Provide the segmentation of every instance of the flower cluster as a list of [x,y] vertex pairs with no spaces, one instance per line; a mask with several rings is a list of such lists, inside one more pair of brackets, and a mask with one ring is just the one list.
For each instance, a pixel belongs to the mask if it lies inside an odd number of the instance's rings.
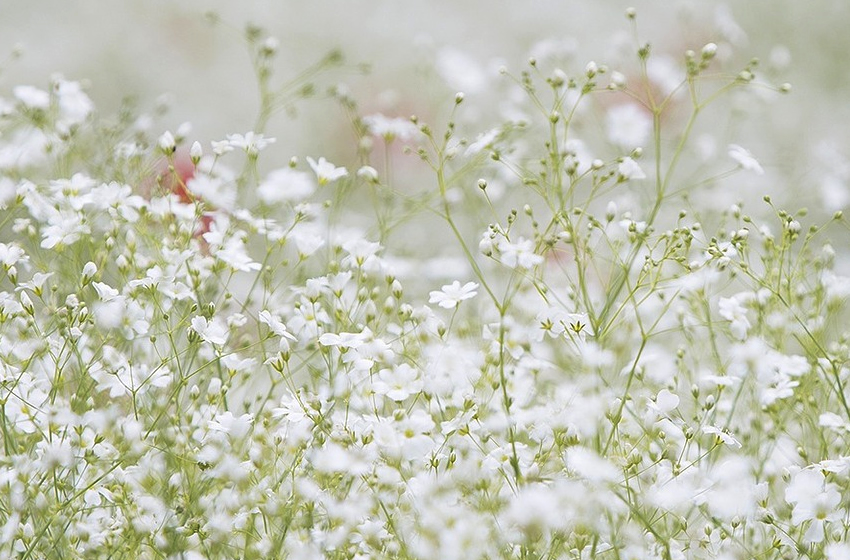
[[[274,159],[273,139],[259,130],[188,145],[188,130],[151,136],[101,121],[81,85],[58,77],[47,90],[21,85],[0,101],[0,433],[0,557],[195,560],[282,558],[847,558],[848,552],[850,331],[845,328],[850,278],[841,276],[827,223],[803,230],[808,215],[739,200],[740,183],[771,172],[731,138],[718,137],[729,153],[710,158],[690,135],[704,108],[733,91],[754,103],[755,65],[715,59],[718,44],[687,51],[681,66],[638,45],[633,70],[563,61],[552,44],[542,44],[518,76],[502,68],[505,105],[497,123],[488,110],[465,118],[466,95],[451,94],[446,122],[359,114],[353,99],[344,100],[358,135],[358,160]],[[436,66],[447,82],[485,92],[491,78],[460,52],[439,51]],[[427,193],[388,172],[392,158],[414,159],[430,171]],[[278,44],[252,28],[249,42],[264,69]],[[694,209],[691,196],[716,179],[715,206]],[[382,167],[366,148],[374,135],[388,143]],[[388,149],[395,141],[410,143],[403,154]],[[258,72],[268,102],[267,72]]]

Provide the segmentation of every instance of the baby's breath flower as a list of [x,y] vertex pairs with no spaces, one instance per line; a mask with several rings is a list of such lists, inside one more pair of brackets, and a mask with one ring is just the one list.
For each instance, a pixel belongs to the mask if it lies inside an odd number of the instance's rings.
[[26,107],[30,109],[47,110],[50,104],[50,97],[49,93],[33,86],[25,86],[16,86],[13,90],[13,94],[18,101]]
[[750,152],[738,145],[734,144],[730,144],[728,150],[729,157],[731,157],[742,169],[753,172],[758,175],[763,175],[764,171],[758,161],[754,158]]
[[740,442],[732,435],[728,431],[712,426],[703,426],[703,433],[714,435],[718,441],[723,443],[732,447],[741,448],[742,446]]
[[[257,134],[252,131],[243,134],[231,134],[227,135],[227,142],[230,147],[234,149],[243,149],[250,157],[255,157],[264,149],[276,141],[276,138],[267,138],[261,134]],[[214,149],[215,152],[215,144]]]
[[191,329],[201,337],[201,339],[211,344],[220,346],[226,344],[229,334],[229,330],[225,323],[216,319],[209,321],[204,316],[194,316],[191,321]]
[[636,180],[645,179],[646,175],[637,163],[630,157],[625,157],[618,167],[618,172],[623,180]]
[[333,164],[322,157],[317,161],[310,157],[306,157],[308,163],[316,175],[320,186],[337,180],[348,175],[348,171],[343,167],[337,167]]
[[431,291],[430,296],[429,303],[435,303],[444,308],[449,309],[457,307],[461,301],[473,298],[477,293],[478,284],[473,282],[468,282],[461,286],[459,281],[455,281],[451,284],[442,286],[441,291]]
[[170,131],[166,131],[159,137],[158,141],[158,145],[160,149],[164,153],[168,155],[173,154],[176,149],[176,141],[173,135]]

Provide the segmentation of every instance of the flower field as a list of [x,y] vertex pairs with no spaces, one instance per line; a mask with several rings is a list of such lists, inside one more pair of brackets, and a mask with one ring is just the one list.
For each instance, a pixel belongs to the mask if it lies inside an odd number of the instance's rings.
[[[390,2],[267,6],[150,6],[135,2],[69,18],[61,5],[31,28],[45,34],[44,44],[0,46],[0,558],[125,560],[384,559],[850,559],[850,221],[850,169],[840,57],[848,9],[828,0],[814,1],[807,16],[785,2],[727,6],[684,1],[630,6],[582,1],[572,11],[553,2],[493,6],[492,30],[480,30],[482,4],[400,8]],[[27,12],[18,6],[0,26],[13,39]],[[80,43],[65,50],[46,47],[61,28]],[[112,48],[95,46],[94,29]]]

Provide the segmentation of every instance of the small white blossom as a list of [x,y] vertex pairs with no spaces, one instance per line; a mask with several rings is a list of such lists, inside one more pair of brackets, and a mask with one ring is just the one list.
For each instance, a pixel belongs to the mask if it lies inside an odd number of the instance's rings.
[[763,175],[764,171],[762,167],[749,151],[738,145],[734,144],[730,144],[728,148],[728,154],[739,166],[745,170],[751,171],[758,175]]
[[363,118],[364,123],[372,134],[383,137],[387,142],[391,142],[396,139],[404,141],[409,140],[417,136],[420,132],[417,126],[408,119],[404,118],[393,118],[387,117],[381,114],[374,114]]
[[307,173],[288,168],[282,168],[270,172],[262,183],[258,186],[257,193],[263,202],[270,204],[287,201],[301,201],[309,197],[315,191],[315,183]]
[[703,431],[704,433],[713,435],[725,444],[732,447],[741,448],[742,446],[740,442],[732,435],[729,432],[714,426],[704,426]]
[[834,484],[827,483],[823,474],[820,470],[810,469],[802,469],[795,474],[785,492],[785,500],[793,506],[791,523],[798,526],[805,522],[811,522],[803,538],[805,543],[819,543],[823,541],[825,535],[824,530],[826,523],[839,521],[844,515],[843,509],[839,507],[841,503],[841,496]]
[[745,340],[751,325],[747,317],[747,309],[740,303],[738,299],[734,298],[720,298],[718,305],[720,315],[725,319],[730,321],[730,329],[735,337],[741,340]]
[[83,278],[87,279],[93,277],[97,272],[97,266],[92,262],[90,261],[85,264],[83,268],[82,273]]
[[637,163],[630,157],[625,157],[618,167],[618,174],[625,180],[638,180],[645,179],[646,175]]
[[13,88],[13,94],[16,99],[28,108],[32,109],[45,110],[49,108],[50,102],[50,97],[49,93],[33,86],[22,85]]
[[229,335],[229,330],[227,326],[224,322],[217,319],[209,321],[203,316],[196,316],[191,319],[191,329],[195,332],[205,341],[211,344],[218,345],[225,345]]
[[612,107],[607,114],[606,127],[608,139],[618,146],[627,150],[645,146],[652,131],[653,124],[652,119],[646,111],[634,103],[627,103]]
[[276,141],[276,138],[266,138],[261,134],[257,134],[251,131],[244,134],[231,134],[227,135],[227,141],[231,148],[244,150],[250,156],[256,156],[261,151]]
[[176,141],[173,135],[170,131],[166,131],[158,138],[158,146],[164,153],[169,154],[173,153],[176,149]]
[[455,281],[451,284],[442,286],[441,291],[430,291],[430,296],[429,303],[435,303],[444,308],[448,309],[455,308],[460,302],[474,297],[477,293],[478,284],[473,282],[468,282],[461,286],[459,281]]
[[310,157],[306,157],[308,163],[316,175],[320,185],[324,185],[328,183],[333,182],[343,177],[348,175],[348,171],[343,167],[337,167],[332,163],[321,157],[317,161]]
[[543,257],[534,253],[534,244],[532,240],[528,240],[521,237],[515,242],[511,242],[505,239],[501,239],[498,244],[498,248],[500,253],[500,261],[507,266],[512,268],[529,269],[543,262]]
[[368,166],[362,166],[357,172],[357,176],[371,182],[377,182],[379,177],[376,169],[372,167],[367,165]]

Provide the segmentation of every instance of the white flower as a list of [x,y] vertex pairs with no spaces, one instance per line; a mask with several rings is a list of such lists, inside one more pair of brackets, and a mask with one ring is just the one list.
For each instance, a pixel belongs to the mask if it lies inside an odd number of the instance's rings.
[[176,149],[176,141],[174,136],[170,131],[166,131],[158,138],[158,146],[164,153],[168,154],[172,154]]
[[850,560],[850,543],[831,543],[826,546],[824,550],[827,560]]
[[219,432],[229,435],[235,441],[243,440],[249,433],[254,420],[254,415],[245,413],[239,416],[234,416],[232,412],[228,411],[216,416],[215,419],[209,422],[209,430]]
[[792,513],[792,523],[798,526],[807,521],[812,521],[803,538],[805,543],[818,543],[824,540],[824,522],[832,522],[840,520],[844,515],[844,510],[838,507],[841,502],[841,496],[834,485],[826,483],[825,478],[820,470],[802,469],[795,474],[785,493],[785,500],[794,506]]
[[348,171],[343,167],[337,167],[332,163],[328,161],[323,157],[319,158],[318,162],[310,157],[306,157],[308,163],[316,175],[320,185],[324,185],[348,175]]
[[751,326],[747,318],[747,309],[734,297],[730,298],[721,298],[718,304],[720,316],[731,321],[730,327],[731,333],[740,340],[745,340],[747,336],[748,331]]
[[704,433],[713,435],[725,444],[733,447],[740,448],[742,447],[741,443],[733,436],[729,432],[713,426],[706,426],[702,428]]
[[26,255],[24,250],[16,244],[10,244],[0,243],[0,264],[7,268],[14,266],[19,262],[26,262],[30,258]]
[[190,158],[192,162],[196,164],[200,161],[203,156],[203,149],[201,145],[198,141],[194,141],[190,149]]
[[259,320],[268,326],[271,331],[280,338],[279,343],[281,353],[289,351],[290,347],[289,341],[294,341],[297,339],[287,329],[286,325],[276,317],[272,315],[269,311],[264,310],[259,313]]
[[221,345],[225,344],[229,335],[229,330],[226,324],[222,320],[214,319],[210,323],[204,316],[194,316],[191,321],[191,329],[197,333],[203,340],[211,344],[217,345]]
[[728,148],[728,155],[739,164],[739,166],[745,170],[752,171],[758,175],[763,175],[764,171],[760,164],[752,155],[749,151],[738,145],[734,144],[730,144]]
[[663,389],[658,393],[654,404],[658,411],[665,414],[670,412],[678,407],[680,400],[678,396],[666,389]]
[[377,394],[384,395],[388,398],[397,402],[405,400],[409,396],[420,392],[424,388],[424,383],[417,370],[406,364],[401,364],[392,369],[382,369],[378,374],[378,378],[373,384],[373,389]]
[[104,283],[99,282],[95,282],[92,284],[95,289],[101,301],[106,302],[113,300],[119,296],[119,291],[116,289]]
[[451,284],[442,286],[441,291],[430,291],[430,296],[429,303],[435,303],[444,308],[448,309],[455,308],[460,302],[474,297],[477,293],[478,284],[473,282],[468,282],[461,286],[459,281],[455,281]]
[[637,163],[630,157],[625,157],[618,167],[618,174],[625,180],[636,180],[645,179],[646,175]]
[[466,156],[471,156],[480,152],[484,149],[492,146],[493,142],[497,139],[500,132],[499,128],[494,128],[477,136],[475,141],[468,146],[464,154]]
[[371,182],[377,182],[379,177],[376,169],[370,166],[366,165],[361,167],[357,172],[357,176]]
[[652,131],[653,124],[652,119],[646,112],[633,102],[615,106],[608,111],[606,123],[608,139],[616,145],[629,150],[645,145]]
[[380,114],[374,114],[363,118],[363,122],[372,134],[383,137],[388,144],[397,138],[404,141],[413,138],[419,134],[419,128],[408,119],[402,118],[390,118]]
[[306,231],[301,228],[297,228],[290,233],[290,238],[293,239],[300,255],[304,257],[308,257],[314,253],[325,244],[325,239],[320,235],[315,234],[310,231]]
[[190,192],[194,195],[194,200],[202,200],[217,208],[231,209],[235,207],[237,195],[235,189],[225,183],[222,179],[211,176],[205,173],[197,173],[187,180],[186,186]]
[[[262,150],[277,140],[274,138],[266,138],[261,134],[256,134],[251,131],[244,134],[233,134],[227,135],[227,143],[233,148],[242,149],[250,156],[256,156]],[[215,152],[215,144],[214,149]]]
[[448,85],[458,91],[464,91],[472,94],[476,94],[485,91],[489,81],[488,77],[481,65],[466,53],[454,48],[443,48],[437,53],[436,70]]
[[93,262],[89,261],[84,265],[82,273],[83,278],[88,279],[94,276],[97,272],[97,265]]
[[498,242],[498,248],[500,252],[500,261],[507,266],[513,268],[529,269],[543,262],[543,257],[534,253],[534,245],[532,240],[527,240],[521,237],[514,243],[503,239]]
[[213,152],[217,157],[234,150],[233,145],[229,141],[225,140],[223,141],[211,141],[211,145]]
[[564,456],[564,460],[568,469],[580,477],[593,482],[614,482],[622,478],[617,468],[607,460],[592,450],[585,447],[577,446],[573,446],[568,449]]
[[50,102],[50,96],[47,92],[33,86],[22,85],[14,88],[13,93],[15,98],[28,108],[33,109],[45,110],[49,108]]
[[302,201],[311,195],[316,188],[308,173],[294,170],[290,168],[282,168],[270,172],[257,189],[257,194],[262,201],[268,204],[286,201]]
[[60,80],[55,84],[55,89],[58,99],[59,108],[62,120],[69,124],[78,124],[84,121],[94,109],[94,105],[90,98],[83,91],[80,82]]
[[347,268],[371,268],[379,259],[376,254],[381,248],[380,243],[370,242],[364,239],[356,238],[344,242],[342,247],[349,254],[341,260],[341,264]]
[[[228,265],[233,269],[239,271],[248,272],[260,270],[261,264],[252,260],[248,254],[243,240],[237,237],[231,237],[225,241],[224,245],[214,251],[214,256]],[[209,232],[203,236],[207,239]]]

